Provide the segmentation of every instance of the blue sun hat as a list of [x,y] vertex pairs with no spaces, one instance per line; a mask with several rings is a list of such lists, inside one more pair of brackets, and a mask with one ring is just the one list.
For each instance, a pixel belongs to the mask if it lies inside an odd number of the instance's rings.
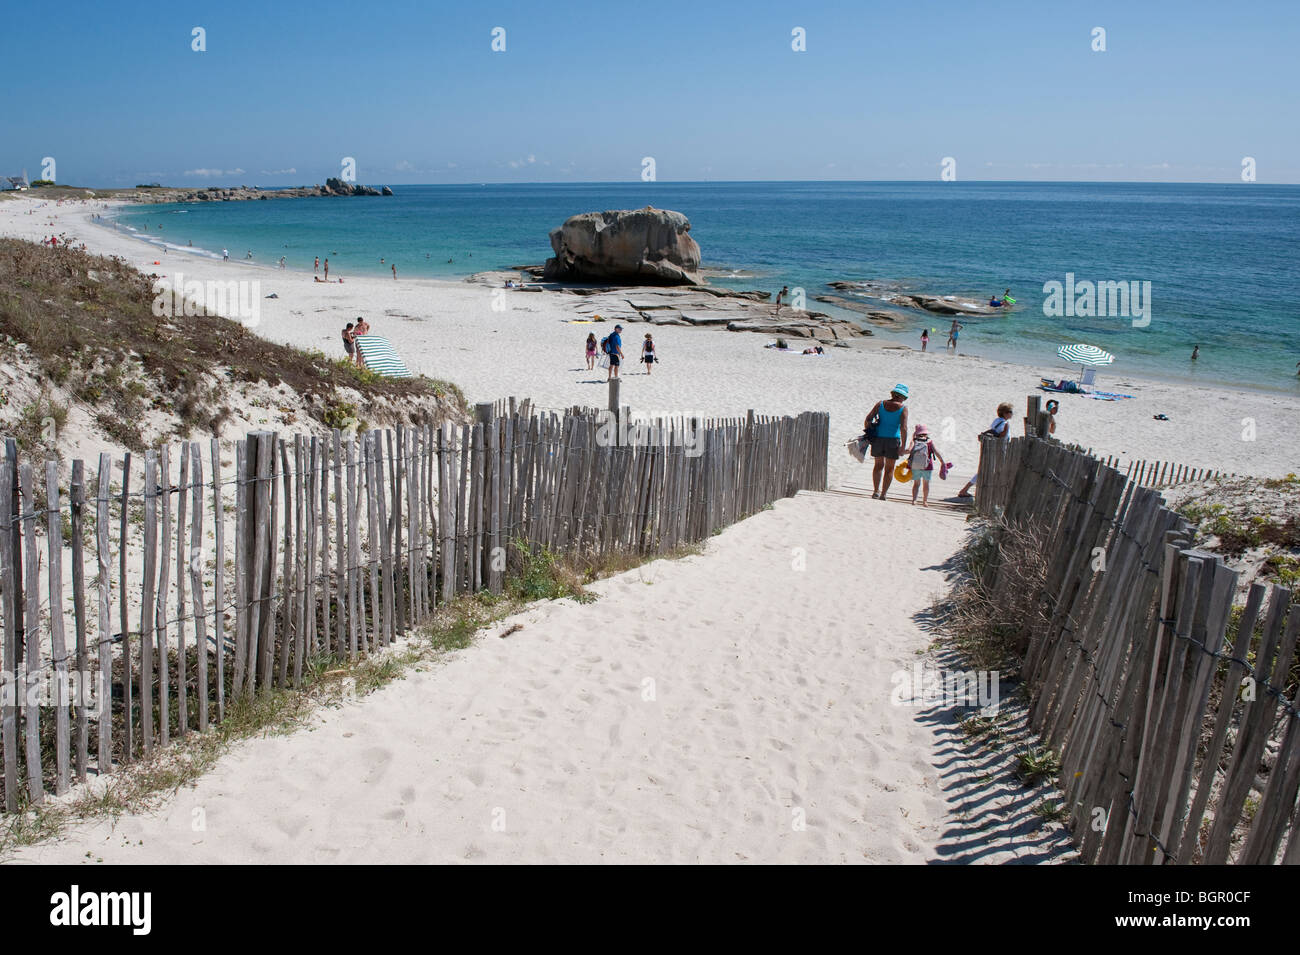
[[904,383],[897,383],[891,390],[891,394],[898,394],[905,398],[909,398],[909,389]]

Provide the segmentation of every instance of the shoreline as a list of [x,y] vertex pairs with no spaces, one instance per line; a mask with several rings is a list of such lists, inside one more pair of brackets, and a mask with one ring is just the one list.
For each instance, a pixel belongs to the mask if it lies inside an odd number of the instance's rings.
[[[503,290],[463,281],[345,276],[345,285],[314,283],[306,270],[172,252],[110,226],[89,230],[91,212],[107,213],[98,202],[47,208],[45,216],[25,215],[32,206],[19,201],[0,203],[0,233],[35,241],[52,232],[68,232],[95,253],[118,256],[146,273],[182,271],[192,280],[257,280],[262,283],[260,336],[343,358],[339,328],[362,313],[391,342],[413,373],[456,382],[470,401],[491,401],[512,395],[531,398],[537,407],[560,409],[578,404],[604,408],[607,402],[606,371],[586,372],[581,345],[591,327],[579,324],[584,296]],[[1012,402],[1017,433],[1027,394],[1045,395],[1037,387],[1039,377],[1073,376],[1057,363],[1021,364],[974,353],[945,354],[939,341],[927,354],[883,334],[854,340],[817,357],[763,348],[773,336],[728,332],[717,328],[627,325],[622,399],[637,415],[684,414],[706,417],[827,411],[831,414],[830,486],[870,481],[870,470],[851,460],[842,445],[861,432],[864,413],[899,380],[912,388],[911,421],[936,429],[940,450],[955,461],[956,475],[933,490],[939,497],[954,494],[974,468],[978,450],[976,436],[987,427],[999,402]],[[1272,390],[1165,380],[1102,369],[1098,387],[1136,396],[1112,403],[1063,394],[1057,438],[1122,460],[1154,459],[1241,474],[1279,478],[1300,468],[1300,396]],[[647,376],[636,360],[644,332],[652,332],[661,360]],[[1243,420],[1256,423],[1258,439],[1244,437]]]
[[[916,339],[911,333],[927,321],[950,322],[952,317],[938,314],[901,312],[906,330],[875,322],[863,321],[855,312],[829,304],[827,314],[831,320],[852,321],[871,333],[849,342],[849,348],[902,349],[920,353],[920,349],[903,341]],[[1300,397],[1300,375],[1293,387],[1276,387],[1251,381],[1233,382],[1216,380],[1203,381],[1193,378],[1145,371],[1110,372],[1104,366],[1099,374],[1116,377],[1115,387],[1129,387],[1125,383],[1131,381],[1222,390],[1243,390],[1266,395]],[[216,251],[167,244],[169,253],[194,255],[195,261],[260,269],[272,274],[312,275],[306,269],[287,265],[285,270],[256,260],[234,259],[224,264]],[[116,221],[115,212],[139,205],[125,200],[104,200],[110,205],[104,221],[85,220],[90,225],[138,243],[145,248],[159,249],[164,246],[141,233],[114,229],[110,223]],[[425,283],[434,288],[453,288],[475,284],[474,276],[490,272],[523,272],[515,267],[469,271],[454,279],[422,277],[402,278],[400,282]],[[1047,368],[1047,364],[1021,360],[1017,356],[965,350],[951,356],[957,358],[972,358],[1040,372]],[[1078,366],[1052,365],[1052,373],[1041,376],[1060,378],[1077,377]],[[609,286],[633,293],[688,287],[636,286]],[[556,297],[570,294],[535,281],[528,283],[540,287],[542,294]],[[947,339],[941,330],[931,340],[930,353],[946,352],[939,339]],[[357,280],[383,280],[385,275],[381,270],[374,273],[357,273]],[[787,307],[785,317],[796,318],[797,314]],[[972,316],[977,319],[993,318],[998,316]]]
[[[859,311],[817,300],[822,293],[814,289],[809,292],[810,306],[804,314],[822,313],[824,322],[850,322],[869,333],[852,341],[851,347],[859,347],[869,341],[878,348],[906,348],[919,352],[915,344],[921,327],[930,323],[939,330],[932,334],[930,350],[942,352],[947,331],[941,326],[956,317],[962,320],[968,336],[983,322],[1003,320],[1003,315],[956,316],[912,310],[879,301],[879,310],[892,310],[901,317],[897,325],[865,319]],[[1234,380],[1228,377],[1205,378],[1147,369],[1121,370],[1105,365],[1098,371],[1104,389],[1121,391],[1133,382],[1175,385],[1300,398],[1300,374],[1276,384]],[[976,344],[972,351],[969,337],[960,355],[1034,370],[1036,375],[1057,379],[1078,377],[1079,368],[1049,357],[1037,362],[1025,347]],[[116,231],[108,223],[119,220],[121,212],[141,208],[144,204],[123,199],[65,200],[108,204],[104,222],[91,222],[127,238],[135,238],[148,248],[161,249],[163,240],[155,241],[151,233]],[[447,277],[417,276],[398,280],[402,282],[428,283],[435,288],[473,282],[474,276],[489,272],[524,272],[517,268],[505,267],[476,268]],[[309,274],[304,267],[288,266],[282,271],[276,265],[232,257],[228,265],[266,269],[272,273]],[[385,268],[355,272],[352,279],[383,280],[389,278]],[[730,279],[733,269],[704,265],[701,270],[711,278]],[[222,262],[218,250],[205,249],[193,253],[196,261]],[[613,286],[609,287],[634,293],[664,290],[662,286]],[[963,292],[916,292],[924,297],[963,296]],[[786,307],[781,314],[783,320],[798,320],[799,314]],[[172,254],[187,252],[186,246],[168,245]],[[707,287],[732,292],[742,289],[715,284]],[[567,293],[543,285],[543,291],[559,296]],[[829,282],[824,292],[835,296],[838,292]],[[196,202],[174,202],[178,206],[204,205]]]

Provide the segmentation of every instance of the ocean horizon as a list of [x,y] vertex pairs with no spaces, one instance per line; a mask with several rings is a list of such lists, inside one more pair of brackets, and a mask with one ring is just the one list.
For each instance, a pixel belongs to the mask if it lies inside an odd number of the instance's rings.
[[[456,280],[476,272],[542,263],[551,253],[547,234],[572,214],[649,205],[680,211],[690,219],[709,284],[735,289],[802,290],[807,308],[854,320],[857,313],[816,301],[833,281],[871,282],[862,304],[886,308],[876,296],[897,292],[935,294],[982,302],[1010,287],[1016,307],[996,317],[963,317],[962,350],[1070,375],[1074,370],[1054,354],[1059,345],[1081,342],[1107,349],[1117,359],[1098,373],[1112,381],[1127,374],[1298,393],[1300,275],[1293,264],[1300,245],[1300,186],[1247,183],[840,182],[623,182],[394,186],[395,196],[144,205],[121,208],[115,218],[119,226],[150,241],[219,259],[223,247],[241,261],[250,250],[256,263],[310,270],[316,256],[330,259],[332,275],[381,275],[396,263],[399,276]],[[916,344],[923,327],[931,328],[931,348],[943,348],[950,318],[916,313],[894,329],[870,326],[881,341]],[[1096,289],[1090,308],[1082,289]]]

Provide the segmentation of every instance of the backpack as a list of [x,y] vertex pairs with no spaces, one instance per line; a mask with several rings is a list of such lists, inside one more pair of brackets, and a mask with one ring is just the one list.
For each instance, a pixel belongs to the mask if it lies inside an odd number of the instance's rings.
[[600,340],[600,348],[602,353],[609,354],[611,350],[609,344],[610,336],[606,336]]
[[931,470],[931,464],[930,443],[928,440],[923,444],[919,444],[915,446],[910,455],[908,463],[910,468],[913,472],[918,471]]

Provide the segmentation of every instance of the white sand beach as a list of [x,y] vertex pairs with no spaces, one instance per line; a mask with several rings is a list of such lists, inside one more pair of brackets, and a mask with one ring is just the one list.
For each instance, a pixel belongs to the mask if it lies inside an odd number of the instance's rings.
[[[261,281],[259,335],[342,357],[341,328],[363,314],[376,334],[390,339],[412,372],[456,382],[472,403],[515,395],[549,408],[607,405],[606,372],[586,373],[582,347],[588,331],[608,332],[607,325],[568,324],[576,315],[576,296],[493,289],[477,284],[343,275],[343,285],[319,283],[308,273],[170,252],[89,221],[91,206],[49,203],[30,216],[38,201],[26,198],[0,202],[0,234],[36,240],[65,231],[96,253],[117,255],[146,272],[189,279]],[[828,410],[832,420],[831,486],[863,478],[863,469],[844,453],[841,445],[862,430],[864,414],[898,381],[910,385],[910,422],[927,424],[945,458],[956,462],[956,476],[969,476],[977,463],[977,435],[990,425],[999,401],[1014,404],[1016,434],[1027,395],[1037,393],[1039,378],[1071,374],[1058,360],[1033,368],[964,354],[945,353],[938,335],[929,352],[885,346],[870,339],[814,357],[766,350],[764,335],[699,328],[657,327],[652,330],[661,361],[649,377],[635,360],[646,325],[625,327],[626,367],[621,400],[639,414],[743,415],[749,408],[768,415]],[[1121,458],[1157,460],[1262,477],[1282,476],[1300,468],[1300,397],[1248,390],[1237,391],[1143,379],[1125,373],[1121,355],[1117,364],[1099,371],[1099,388],[1135,396],[1132,400],[1109,402],[1061,394],[1057,438]],[[494,299],[505,303],[505,311],[493,310]]]
[[[965,523],[958,513],[834,494],[803,493],[719,534],[701,556],[650,564],[592,586],[600,599],[582,606],[570,600],[539,604],[496,625],[471,648],[321,717],[309,730],[242,743],[194,787],[170,797],[158,812],[84,826],[60,841],[21,850],[19,861],[44,863],[541,863],[883,863],[1049,861],[1068,858],[1069,839],[1056,825],[1025,831],[1024,791],[1005,771],[995,780],[977,779],[992,770],[963,759],[952,712],[893,705],[894,673],[910,670],[932,640],[916,618],[944,588],[943,564],[958,544]],[[972,792],[980,797],[968,814],[962,807]]]
[[[546,602],[494,627],[471,647],[354,703],[326,712],[306,731],[241,743],[192,789],[175,794],[156,812],[86,825],[61,840],[21,850],[20,861],[135,863],[358,862],[823,862],[1050,861],[1068,858],[1068,842],[1057,826],[1026,832],[1027,803],[1001,768],[965,759],[951,715],[894,705],[892,676],[926,657],[926,610],[945,590],[945,566],[962,542],[963,513],[847,494],[805,492],[720,533],[698,557],[658,562],[595,584],[595,603]],[[342,356],[339,328],[360,314],[392,341],[413,371],[457,382],[472,402],[517,395],[547,407],[605,404],[605,373],[586,373],[581,348],[590,325],[572,325],[567,296],[506,291],[506,311],[493,311],[493,289],[464,283],[345,277],[345,285],[315,283],[309,274],[166,253],[86,221],[90,208],[50,205],[29,216],[32,199],[0,201],[0,234],[34,238],[66,231],[94,251],[121,256],[148,272],[262,282],[260,335]],[[931,496],[951,496],[976,465],[976,439],[1003,400],[1021,411],[1042,370],[973,357],[890,349],[871,341],[817,357],[777,354],[756,334],[661,326],[653,331],[662,361],[649,377],[630,361],[621,396],[638,413],[721,415],[829,410],[832,424],[831,486],[869,483],[869,474],[842,450],[871,405],[899,381],[910,385],[912,422],[927,424],[958,473]],[[1233,392],[1130,378],[1119,369],[1103,372],[1105,386],[1136,398],[1114,403],[1063,395],[1057,437],[1108,453],[1272,477],[1300,469],[1300,398],[1256,392]],[[645,328],[624,329],[630,354]],[[1255,440],[1242,440],[1244,418],[1255,421]]]

